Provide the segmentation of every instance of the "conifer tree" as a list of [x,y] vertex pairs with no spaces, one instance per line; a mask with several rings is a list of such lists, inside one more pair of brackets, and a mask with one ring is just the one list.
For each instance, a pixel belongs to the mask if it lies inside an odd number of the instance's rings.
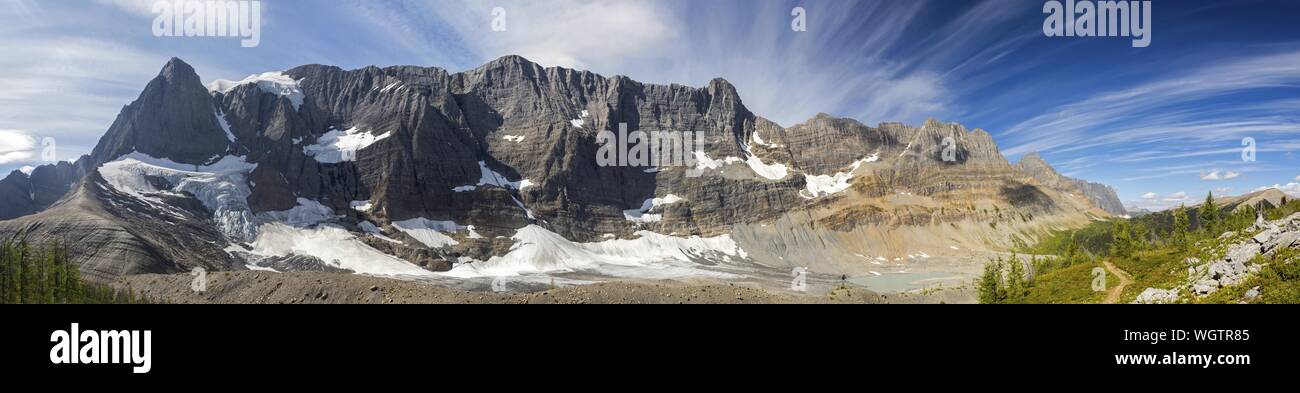
[[1127,220],[1117,220],[1113,228],[1111,249],[1110,252],[1112,256],[1121,257],[1127,257],[1131,255],[1133,244],[1132,235],[1129,224]]
[[1219,207],[1215,204],[1212,192],[1207,195],[1206,201],[1202,206],[1199,213],[1201,222],[1200,221],[1201,227],[1204,231],[1214,234],[1216,228],[1219,220]]
[[1173,243],[1178,247],[1181,248],[1186,247],[1189,222],[1189,217],[1185,206],[1180,206],[1174,213]]
[[1000,302],[999,295],[1001,283],[1000,277],[1001,273],[1000,263],[1000,256],[998,261],[991,261],[985,264],[981,275],[978,282],[978,299],[981,304],[994,304]]
[[1022,261],[1013,253],[1012,258],[1008,261],[1009,265],[1007,276],[1006,295],[1006,303],[1022,303],[1027,293],[1028,288],[1025,279],[1025,269]]

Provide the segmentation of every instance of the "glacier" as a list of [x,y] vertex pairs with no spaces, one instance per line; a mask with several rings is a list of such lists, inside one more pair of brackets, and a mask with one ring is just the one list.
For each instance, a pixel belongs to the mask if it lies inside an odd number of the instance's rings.
[[[98,171],[108,184],[115,189],[150,203],[167,212],[174,209],[152,194],[185,192],[191,194],[213,213],[213,219],[222,233],[233,240],[242,241],[253,239],[257,233],[254,216],[247,203],[247,197],[252,193],[245,178],[258,165],[246,162],[242,156],[226,156],[211,164],[202,166],[183,164],[137,152],[132,152],[100,166]],[[166,190],[156,189],[145,177],[150,176],[164,179],[173,186]]]

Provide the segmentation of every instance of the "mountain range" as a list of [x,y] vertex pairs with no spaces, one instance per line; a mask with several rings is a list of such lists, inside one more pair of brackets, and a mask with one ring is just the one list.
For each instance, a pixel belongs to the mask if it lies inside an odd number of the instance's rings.
[[[866,275],[894,267],[924,269],[928,258],[950,258],[978,266],[973,253],[1002,251],[1055,231],[1126,213],[1111,187],[1063,176],[1034,153],[1013,164],[1004,158],[989,133],[931,119],[918,127],[893,122],[874,126],[824,114],[786,128],[748,111],[734,85],[716,78],[703,87],[646,84],[624,77],[538,65],[518,56],[507,56],[458,74],[434,67],[369,67],[351,70],[315,64],[204,85],[193,67],[174,57],[114,121],[92,152],[75,161],[40,166],[29,174],[15,171],[0,182],[0,239],[59,240],[90,280],[109,280],[126,274],[183,272],[197,267],[213,270],[333,271],[409,277],[463,278],[572,272],[618,277],[728,276],[752,267],[780,271],[800,266],[823,274]],[[695,131],[704,137],[693,167],[598,166],[597,133],[622,125],[633,131]]]

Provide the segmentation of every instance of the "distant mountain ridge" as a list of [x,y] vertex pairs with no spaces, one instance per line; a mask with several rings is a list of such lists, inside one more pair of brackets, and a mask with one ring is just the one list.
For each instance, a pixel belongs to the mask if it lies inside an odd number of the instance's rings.
[[[118,117],[91,153],[76,164],[37,168],[29,181],[0,182],[0,202],[17,201],[0,226],[0,238],[63,239],[88,276],[98,279],[143,272],[176,272],[199,266],[211,269],[269,268],[348,271],[384,275],[450,274],[457,277],[598,269],[609,266],[669,264],[674,269],[752,264],[779,269],[809,265],[813,271],[865,274],[883,261],[894,263],[978,250],[1000,250],[1058,229],[1077,227],[1113,213],[1113,189],[1063,177],[1040,159],[1010,165],[987,132],[931,119],[919,127],[887,122],[876,127],[823,114],[787,129],[750,112],[730,83],[717,78],[704,87],[643,84],[627,78],[537,65],[519,56],[506,56],[464,73],[410,66],[348,70],[316,64],[203,87],[193,67],[173,58]],[[622,124],[640,131],[694,131],[704,133],[704,150],[697,152],[699,177],[686,176],[684,168],[603,167],[596,164],[596,132]],[[956,141],[955,161],[941,159],[947,138]]]
[[1123,216],[1128,214],[1117,194],[1113,188],[1104,184],[1089,182],[1084,180],[1071,178],[1060,174],[1043,159],[1037,152],[1026,154],[1017,165],[1017,168],[1033,177],[1044,185],[1068,192],[1074,192],[1086,197],[1096,206],[1114,215]]

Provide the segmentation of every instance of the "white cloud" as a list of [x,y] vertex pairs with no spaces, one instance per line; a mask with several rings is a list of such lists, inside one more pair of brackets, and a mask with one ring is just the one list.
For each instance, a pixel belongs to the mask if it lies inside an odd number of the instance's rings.
[[[673,19],[666,11],[649,2],[531,1],[507,3],[501,7],[506,11],[506,31],[491,30],[488,18],[466,18],[459,20],[450,20],[464,37],[481,44],[485,53],[521,55],[546,66],[559,66],[573,68],[587,68],[608,58],[632,60],[650,58],[667,47],[678,43],[677,29],[670,23]],[[469,10],[478,10],[484,15],[490,15],[495,3],[474,2],[465,4]]]
[[[482,59],[490,59],[511,54],[520,55],[545,66],[557,66],[586,69],[598,64],[652,60],[671,46],[679,43],[678,28],[671,22],[677,19],[657,4],[646,2],[601,2],[580,0],[487,2],[461,0],[426,4],[422,3],[388,4],[361,2],[351,4],[358,16],[372,21],[371,25],[412,52],[445,51],[447,45],[466,44],[463,49]],[[504,30],[496,30],[492,24],[497,21],[496,6],[505,11],[503,16]],[[427,34],[431,25],[441,27],[442,40]]]
[[[97,3],[115,7],[133,15],[145,17],[155,16],[152,12],[152,7],[158,0],[96,0]],[[167,0],[169,3],[173,0]]]
[[36,139],[20,131],[12,130],[0,130],[0,165],[18,162],[22,162],[34,156],[33,149],[36,145]]
[[1235,188],[1231,187],[1221,187],[1219,188],[1215,188],[1214,191],[1217,194],[1224,195],[1228,195],[1233,193],[1234,189]]
[[1218,180],[1229,180],[1234,179],[1240,176],[1240,172],[1230,171],[1225,171],[1221,173],[1221,171],[1217,169],[1207,174],[1203,172],[1200,177],[1203,180],[1209,180],[1213,181]]
[[1186,192],[1179,192],[1167,195],[1163,195],[1153,192],[1149,192],[1142,195],[1142,199],[1128,202],[1127,206],[1131,208],[1155,211],[1164,210],[1193,202]]

